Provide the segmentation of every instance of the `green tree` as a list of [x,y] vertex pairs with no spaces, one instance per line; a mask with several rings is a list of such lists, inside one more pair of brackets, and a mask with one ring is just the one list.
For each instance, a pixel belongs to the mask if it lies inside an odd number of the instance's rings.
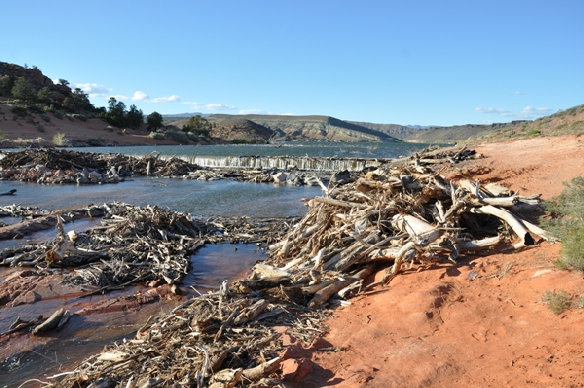
[[48,104],[51,102],[50,99],[50,91],[48,87],[43,87],[38,91],[36,95],[36,99],[39,103],[44,104]]
[[11,93],[14,98],[21,100],[25,102],[31,102],[34,98],[36,94],[32,85],[27,79],[23,77],[19,77],[14,83],[14,85],[11,90]]
[[125,118],[126,126],[135,129],[139,128],[143,123],[144,122],[144,118],[142,110],[139,110],[133,103],[130,107],[129,111],[125,114]]
[[183,125],[182,131],[189,132],[193,133],[198,136],[207,137],[210,135],[210,131],[212,127],[208,120],[204,118],[199,115],[195,115],[188,120],[187,124]]
[[74,111],[78,113],[85,111],[94,111],[95,107],[91,103],[89,99],[88,94],[84,92],[79,88],[74,88],[72,95]]
[[163,119],[162,115],[155,111],[153,112],[147,116],[147,129],[150,130],[155,130],[162,127]]
[[126,126],[125,116],[126,112],[126,107],[124,103],[120,101],[117,101],[114,97],[110,97],[108,104],[108,108],[107,112],[105,116],[106,121],[111,125],[121,128]]
[[13,76],[7,75],[3,75],[5,76],[0,76],[0,95],[5,96],[11,96],[11,91],[14,85],[15,80]]
[[66,80],[61,78],[59,79],[58,80],[58,84],[64,86],[69,86],[70,82]]
[[71,112],[75,112],[75,108],[73,99],[71,97],[67,97],[63,100],[62,105],[62,107],[66,109],[67,111]]

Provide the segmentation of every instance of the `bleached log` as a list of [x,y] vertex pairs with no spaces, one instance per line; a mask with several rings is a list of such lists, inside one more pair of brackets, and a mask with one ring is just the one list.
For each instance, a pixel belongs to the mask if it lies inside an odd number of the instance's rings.
[[466,240],[458,239],[456,242],[457,248],[460,250],[477,250],[489,248],[496,246],[502,239],[501,236],[494,236],[496,237],[491,237],[479,240]]
[[243,373],[242,367],[237,369],[224,369],[216,373],[211,377],[210,382],[209,388],[233,388],[241,381]]
[[529,231],[530,232],[538,236],[539,236],[545,240],[553,243],[561,241],[559,239],[553,236],[548,232],[536,225],[525,220],[522,220],[522,222]]
[[392,220],[392,224],[399,230],[408,234],[411,238],[415,239],[418,245],[426,245],[433,242],[439,238],[442,233],[442,231],[429,223],[414,216],[407,214],[396,214]]
[[489,205],[477,208],[472,208],[470,212],[481,214],[485,214],[494,216],[506,222],[510,226],[513,231],[522,241],[523,245],[534,245],[535,242],[533,238],[529,233],[522,221],[515,217],[513,214],[506,210],[497,208],[493,206]]
[[367,277],[373,273],[374,265],[370,265],[359,271],[359,272],[352,276],[353,282],[337,292],[337,293],[341,298],[345,299],[354,289],[358,289],[362,287],[364,281]]
[[266,300],[260,299],[250,306],[245,308],[233,321],[235,325],[240,325],[254,319],[256,317],[265,310],[266,310],[269,304]]
[[273,279],[278,279],[291,278],[291,274],[288,272],[262,263],[257,263],[253,268],[253,274],[262,279],[266,278]]
[[337,200],[329,198],[321,197],[317,196],[312,200],[318,203],[322,203],[335,206],[351,209],[356,209],[358,210],[367,208],[367,205],[360,203],[345,201]]
[[357,282],[361,281],[372,273],[373,269],[372,264],[362,269],[356,274],[350,277],[338,280],[331,283],[317,291],[309,303],[308,306],[312,308],[319,306],[325,303],[335,294]]
[[350,279],[342,279],[344,280],[339,280],[327,286],[316,292],[311,300],[308,305],[311,308],[313,308],[321,305],[330,299],[331,296],[347,286],[354,282]]
[[389,247],[381,248],[377,250],[372,252],[369,256],[371,261],[391,261],[395,260],[399,257],[401,246],[391,246]]
[[274,372],[279,368],[281,361],[281,357],[275,357],[275,358],[260,364],[255,367],[243,370],[243,377],[249,380],[254,381],[260,380],[261,378],[270,374]]
[[325,265],[325,269],[332,269],[336,271],[343,272],[347,270],[352,265],[358,262],[361,257],[370,244],[375,243],[379,239],[379,235],[378,231],[372,231],[366,238],[361,241],[358,241],[329,260]]

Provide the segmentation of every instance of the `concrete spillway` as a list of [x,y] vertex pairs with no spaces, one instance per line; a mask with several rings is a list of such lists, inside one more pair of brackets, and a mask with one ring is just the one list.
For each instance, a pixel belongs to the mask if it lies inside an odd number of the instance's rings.
[[[380,165],[386,159],[358,158],[336,158],[314,157],[262,156],[204,156],[177,155],[173,156],[202,167],[219,168],[268,169],[275,168],[284,170],[293,169],[308,171],[360,171],[367,167],[375,167]],[[168,159],[172,156],[160,155],[160,158]]]

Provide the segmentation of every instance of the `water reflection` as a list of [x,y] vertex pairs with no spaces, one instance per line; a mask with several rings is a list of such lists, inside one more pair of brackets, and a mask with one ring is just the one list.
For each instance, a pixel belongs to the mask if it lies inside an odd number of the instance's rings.
[[321,188],[313,187],[260,184],[227,180],[208,182],[168,178],[135,178],[130,181],[126,181],[115,184],[93,185],[43,185],[31,183],[0,181],[0,192],[15,188],[17,192],[16,196],[0,197],[0,206],[15,204],[33,206],[45,209],[53,209],[72,208],[115,201],[125,202],[140,206],[153,205],[198,215],[255,216],[269,217],[278,216],[294,216],[302,214],[305,208],[299,199],[303,197],[312,197],[321,194]]
[[[16,386],[29,378],[38,378],[45,381],[47,377],[72,368],[75,364],[91,354],[98,352],[107,344],[133,337],[137,331],[151,315],[168,312],[183,300],[162,300],[158,302],[144,305],[128,311],[98,313],[82,316],[74,315],[61,331],[50,332],[48,336],[18,336],[0,345],[0,386]],[[197,294],[190,286],[201,292],[217,288],[223,280],[233,280],[248,269],[257,261],[265,258],[266,254],[255,245],[230,244],[204,246],[192,258],[192,267],[180,286],[189,297]],[[8,328],[11,322],[18,316],[27,321],[41,314],[47,316],[47,311],[51,312],[62,307],[74,313],[102,301],[146,291],[145,287],[135,286],[107,294],[82,297],[71,296],[40,301],[34,304],[0,308],[0,332]]]

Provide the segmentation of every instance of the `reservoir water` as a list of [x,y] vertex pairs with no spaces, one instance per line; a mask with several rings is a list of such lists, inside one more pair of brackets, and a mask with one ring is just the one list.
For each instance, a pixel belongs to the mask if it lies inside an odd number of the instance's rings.
[[129,203],[142,206],[152,205],[202,216],[220,215],[227,216],[251,216],[264,217],[301,215],[305,207],[299,198],[321,195],[321,187],[261,184],[223,180],[208,182],[187,179],[167,178],[151,178],[141,177],[114,184],[92,185],[46,185],[8,181],[0,181],[0,192],[6,192],[12,189],[17,189],[16,196],[0,196],[0,206],[10,205],[14,203],[25,206],[33,206],[43,209],[64,209],[116,201]]
[[348,143],[323,141],[321,142],[283,142],[275,144],[257,144],[235,145],[231,144],[217,145],[176,145],[154,146],[125,146],[103,147],[88,147],[70,148],[79,151],[109,153],[117,153],[133,155],[146,155],[154,151],[163,155],[212,156],[297,156],[320,157],[346,157],[369,158],[396,158],[408,155],[417,150],[427,147],[429,144],[400,142],[360,142]]

